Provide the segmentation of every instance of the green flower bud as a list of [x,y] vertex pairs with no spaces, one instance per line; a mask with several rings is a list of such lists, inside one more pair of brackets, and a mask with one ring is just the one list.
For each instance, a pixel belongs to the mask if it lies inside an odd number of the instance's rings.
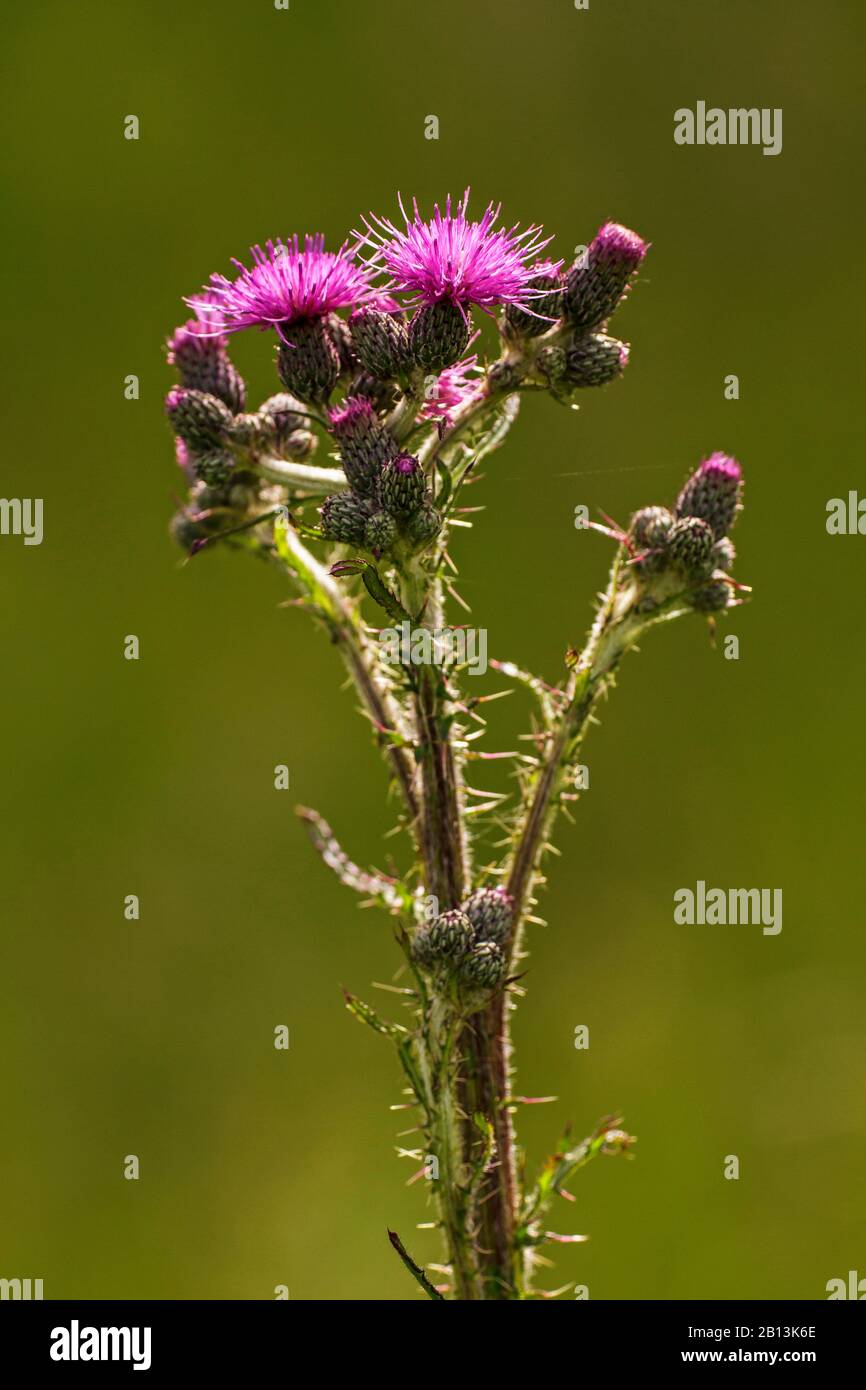
[[424,503],[418,511],[409,519],[406,529],[407,538],[417,549],[421,549],[432,541],[440,533],[442,526],[442,516],[431,503]]
[[307,411],[302,401],[288,392],[277,392],[263,402],[257,413],[272,420],[279,432],[285,433],[297,428],[305,427],[307,422]]
[[290,461],[301,462],[310,458],[318,447],[318,440],[316,435],[308,429],[293,431],[285,437],[278,447],[279,456]]
[[168,393],[165,403],[166,413],[175,432],[191,449],[202,452],[220,446],[229,433],[233,422],[232,413],[222,400],[211,394],[192,388],[175,387]]
[[604,385],[622,375],[628,361],[629,351],[628,345],[604,334],[591,334],[575,340],[566,352],[566,368],[565,379],[569,386],[580,388]]
[[666,544],[674,519],[671,513],[664,507],[652,506],[641,509],[633,515],[627,536],[635,550],[658,549]]
[[447,299],[443,299],[417,309],[409,325],[408,338],[411,357],[414,363],[431,372],[438,372],[454,364],[463,354],[469,341],[470,327],[468,317],[459,305]]
[[486,887],[476,890],[462,905],[462,910],[468,918],[473,928],[476,943],[484,941],[503,945],[509,936],[514,912],[514,901],[510,894],[502,887]]
[[514,335],[530,338],[540,336],[552,326],[550,321],[559,318],[562,312],[562,280],[558,274],[548,272],[535,275],[528,283],[528,288],[542,293],[527,299],[527,304],[532,314],[514,304],[507,305],[504,316],[507,327]]
[[689,579],[698,580],[711,574],[713,566],[712,555],[714,542],[712,528],[708,523],[697,517],[689,516],[676,520],[669,533],[667,551],[671,563],[684,573]]
[[234,412],[244,411],[246,389],[243,380],[228,357],[226,343],[223,337],[207,335],[201,332],[202,324],[193,321],[177,329],[168,343],[168,361],[178,369],[182,386],[196,389],[220,398]]
[[505,956],[499,945],[491,941],[484,941],[477,944],[465,955],[460,964],[459,976],[461,985],[470,990],[494,990],[502,981],[508,968]]
[[366,523],[364,538],[364,544],[377,558],[390,549],[397,535],[397,525],[393,517],[384,512],[377,512]]
[[326,536],[341,543],[359,546],[364,545],[366,526],[371,514],[371,504],[350,490],[332,496],[326,499],[320,510],[322,528]]
[[471,925],[464,913],[458,909],[453,909],[442,914],[430,925],[428,943],[432,958],[438,962],[450,963],[460,960],[472,946],[473,936]]
[[362,397],[348,397],[330,413],[331,430],[339,447],[342,465],[347,478],[354,491],[365,497],[375,497],[378,491],[380,477],[384,464],[398,452],[398,446],[390,434],[382,428],[370,401]]
[[432,924],[428,923],[417,928],[413,935],[411,943],[411,955],[416,964],[426,969],[432,968],[434,961],[434,955],[430,940]]
[[278,370],[281,380],[289,392],[296,393],[303,401],[322,402],[327,400],[337,383],[340,373],[339,355],[323,321],[318,319],[291,323],[285,331],[287,341],[281,343],[278,352]]
[[405,375],[409,370],[411,363],[408,336],[403,322],[392,314],[378,310],[365,308],[357,311],[350,316],[350,324],[355,352],[364,369],[375,378],[390,379]]
[[206,483],[218,485],[226,482],[235,466],[235,458],[229,451],[221,449],[213,449],[193,455],[193,465],[197,478]]
[[565,349],[559,345],[545,346],[538,352],[536,360],[538,370],[551,386],[555,386],[565,382],[567,370],[567,355]]
[[736,550],[732,541],[728,537],[724,537],[713,546],[712,558],[714,567],[729,573],[732,568],[736,557]]
[[711,583],[697,592],[692,598],[692,605],[697,611],[710,613],[722,610],[728,607],[733,597],[732,589],[728,583],[721,579],[713,579]]
[[410,516],[417,512],[427,498],[427,489],[424,474],[417,460],[410,455],[400,454],[385,464],[381,474],[380,491],[383,505],[388,512],[397,517]]
[[239,414],[234,416],[227,431],[228,436],[234,444],[247,448],[261,440],[263,429],[263,422],[258,414]]

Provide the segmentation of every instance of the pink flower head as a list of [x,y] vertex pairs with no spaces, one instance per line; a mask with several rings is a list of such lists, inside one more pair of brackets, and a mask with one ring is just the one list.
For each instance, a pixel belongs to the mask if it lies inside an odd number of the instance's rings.
[[222,331],[231,332],[250,327],[275,327],[301,320],[319,318],[337,309],[366,302],[373,294],[370,268],[357,262],[346,243],[335,253],[324,250],[324,236],[305,236],[302,250],[297,235],[288,241],[268,241],[264,250],[258,244],[250,249],[254,263],[250,270],[233,258],[240,273],[233,282],[217,272],[210,277],[210,287],[202,295],[186,300],[197,312],[202,305],[215,304],[222,318]]
[[600,227],[589,249],[590,256],[597,263],[621,267],[630,273],[640,265],[646,255],[649,245],[639,235],[623,225],[608,221]]
[[374,252],[369,264],[380,268],[392,277],[391,289],[411,296],[409,303],[429,305],[446,298],[464,308],[472,303],[488,311],[497,305],[513,303],[524,306],[535,294],[528,286],[534,272],[529,265],[552,238],[542,238],[542,228],[531,226],[520,233],[517,227],[493,229],[500,210],[489,204],[480,221],[470,221],[466,215],[469,193],[468,188],[453,212],[450,194],[443,215],[437,203],[432,220],[423,221],[415,200],[411,219],[406,212],[401,199],[397,199],[406,226],[403,231],[387,219],[374,217],[372,222],[364,219],[366,234],[356,233],[361,244],[371,247]]
[[373,428],[376,422],[375,411],[370,401],[361,396],[348,396],[341,404],[329,411],[329,418],[332,430],[337,438],[365,432]]
[[195,317],[177,328],[168,341],[168,362],[174,365],[178,357],[188,356],[213,350],[214,343],[225,346],[224,330],[225,326],[217,297],[213,291],[205,289],[193,298],[184,301],[194,309]]
[[686,482],[677,500],[676,513],[679,518],[696,517],[704,521],[711,527],[716,540],[726,537],[732,527],[741,504],[742,484],[742,470],[737,460],[721,452],[716,452],[703,462]]
[[449,425],[455,412],[463,405],[481,393],[483,375],[478,367],[477,354],[473,354],[439,373],[433,390],[426,396],[419,418],[433,420],[442,420]]

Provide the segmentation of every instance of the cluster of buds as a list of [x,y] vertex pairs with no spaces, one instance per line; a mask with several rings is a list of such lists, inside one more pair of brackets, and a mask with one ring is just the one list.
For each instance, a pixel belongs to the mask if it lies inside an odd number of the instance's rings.
[[688,589],[690,603],[696,610],[710,613],[724,609],[732,602],[736,585],[730,576],[736,552],[729,535],[741,506],[742,474],[737,460],[716,452],[689,477],[680,493],[673,512],[661,506],[645,507],[633,515],[625,541],[632,555],[632,567],[650,605],[676,590]]
[[385,554],[396,558],[414,553],[434,540],[443,525],[418,460],[400,449],[388,430],[379,422],[371,402],[363,396],[351,396],[330,415],[331,430],[338,445],[349,488],[326,499],[321,510],[322,531],[329,539],[371,552],[377,559]]
[[257,472],[260,458],[267,457],[298,462],[311,458],[318,441],[309,428],[305,405],[284,391],[269,398],[255,414],[245,413],[246,387],[228,355],[226,336],[215,329],[215,321],[204,302],[198,309],[199,316],[176,329],[167,344],[168,361],[176,368],[181,382],[167,393],[165,412],[176,437],[176,457],[191,489],[186,503],[172,520],[172,533],[183,549],[189,550],[206,537],[234,529],[274,497]]
[[412,957],[416,964],[442,984],[453,985],[462,1007],[481,1007],[504,981],[507,970],[507,946],[514,914],[514,901],[505,889],[496,887],[476,889],[458,908],[444,913],[415,932],[412,943]]
[[[535,368],[555,398],[566,404],[573,404],[580,389],[607,384],[622,374],[628,361],[629,345],[606,334],[608,319],[627,294],[649,247],[636,233],[616,223],[607,222],[570,268],[561,274],[551,262],[538,262],[531,285],[534,296],[528,308],[510,305],[504,310],[503,329],[507,337],[523,342],[545,335],[535,356]],[[554,341],[548,342],[552,319],[555,323]]]

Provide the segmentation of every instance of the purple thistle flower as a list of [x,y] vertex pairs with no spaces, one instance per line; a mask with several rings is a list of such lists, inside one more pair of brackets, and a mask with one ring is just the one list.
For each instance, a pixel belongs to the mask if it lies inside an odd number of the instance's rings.
[[201,307],[216,306],[221,316],[221,332],[231,332],[251,327],[277,327],[301,320],[318,319],[338,309],[367,302],[375,293],[370,283],[371,269],[355,261],[353,252],[346,243],[335,253],[324,250],[324,236],[305,236],[303,250],[296,235],[288,242],[268,240],[265,250],[257,245],[251,248],[254,264],[250,270],[233,258],[240,273],[234,282],[217,273],[211,275],[209,288],[200,295],[186,300],[198,313]]
[[438,376],[435,389],[425,400],[420,412],[420,418],[427,420],[442,420],[449,425],[454,414],[463,405],[480,394],[483,374],[478,367],[477,354],[473,354],[443,371]]
[[217,298],[213,291],[205,288],[197,295],[184,301],[194,309],[195,317],[176,328],[167,343],[169,364],[174,365],[186,355],[192,356],[205,354],[215,346],[225,347],[224,322]]
[[630,273],[640,265],[646,254],[649,246],[639,235],[623,225],[608,220],[600,227],[589,249],[591,255],[597,264],[604,264],[625,268]]
[[177,370],[183,386],[198,389],[217,396],[235,412],[243,411],[245,403],[245,384],[228,357],[227,350],[228,341],[223,331],[224,325],[221,311],[211,292],[205,289],[195,306],[196,317],[179,326],[167,341],[167,360]]
[[529,265],[552,238],[543,238],[541,227],[531,226],[520,233],[517,227],[493,229],[500,209],[489,204],[480,221],[470,221],[466,215],[469,193],[468,188],[453,212],[450,194],[443,215],[437,203],[432,220],[423,221],[415,200],[411,219],[406,212],[401,199],[397,199],[406,227],[401,231],[389,219],[374,217],[372,222],[365,218],[366,233],[355,233],[361,245],[368,245],[374,253],[368,264],[382,269],[393,278],[389,288],[410,296],[409,304],[431,305],[445,299],[464,308],[472,303],[486,310],[508,303],[523,305],[534,296],[529,284],[534,272]]

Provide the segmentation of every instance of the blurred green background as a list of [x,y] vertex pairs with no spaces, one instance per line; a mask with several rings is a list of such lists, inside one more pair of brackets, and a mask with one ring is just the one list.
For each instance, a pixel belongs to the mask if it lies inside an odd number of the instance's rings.
[[[166,530],[179,485],[161,399],[172,378],[161,349],[188,293],[258,239],[320,228],[335,245],[369,208],[392,214],[397,190],[429,202],[472,183],[475,209],[501,198],[506,221],[543,221],[564,257],[612,216],[653,241],[641,283],[615,322],[634,347],[626,379],[571,411],[530,398],[506,449],[489,462],[478,529],[455,543],[467,594],[496,654],[557,680],[564,646],[581,638],[610,557],[606,541],[572,528],[579,502],[624,520],[638,505],[672,500],[685,473],[714,447],[737,453],[748,475],[737,572],[757,593],[726,625],[741,638],[740,661],[727,661],[696,620],[656,633],[629,662],[586,750],[592,785],[561,835],[516,1031],[520,1090],[561,1100],[522,1112],[519,1129],[535,1166],[570,1117],[581,1134],[616,1106],[639,1138],[636,1162],[596,1161],[551,1223],[593,1239],[557,1254],[547,1287],[577,1278],[595,1298],[824,1298],[826,1280],[866,1266],[862,826],[863,538],[826,535],[825,502],[862,484],[861,113],[857,6],[769,0],[557,3],[322,3],[93,3],[76,8],[51,1],[7,19],[11,124],[2,155],[14,202],[7,216],[4,495],[45,497],[45,544],[0,538],[2,689],[3,1118],[0,1276],[43,1277],[46,1297],[269,1298],[280,1283],[296,1298],[415,1297],[384,1236],[392,1225],[422,1261],[439,1258],[421,1189],[390,1153],[402,1120],[395,1057],[342,1009],[339,982],[370,998],[398,961],[386,920],[363,912],[318,862],[291,810],[296,800],[320,808],[361,863],[386,860],[385,778],[332,651],[265,567],[226,551],[181,567]],[[784,931],[674,926],[673,892],[696,883],[784,889]],[[784,109],[784,149],[676,147],[672,112],[697,102]],[[269,340],[250,334],[235,353],[258,398],[274,389]],[[520,695],[498,706],[490,746],[511,746],[529,712]],[[291,792],[273,790],[275,763],[291,766]],[[141,921],[123,920],[127,893],[141,895]],[[122,1180],[127,1153],[141,1157],[141,1181]],[[140,636],[141,660],[122,659],[125,634]],[[290,1052],[273,1050],[276,1023],[291,1028]],[[126,374],[141,376],[141,400],[123,400]],[[123,139],[125,115],[140,116],[141,140]],[[740,400],[723,399],[725,374],[740,376]],[[590,1026],[589,1052],[572,1047],[578,1023]],[[440,117],[440,140],[423,139],[426,115]],[[740,1156],[740,1181],[721,1176],[730,1153]]]

